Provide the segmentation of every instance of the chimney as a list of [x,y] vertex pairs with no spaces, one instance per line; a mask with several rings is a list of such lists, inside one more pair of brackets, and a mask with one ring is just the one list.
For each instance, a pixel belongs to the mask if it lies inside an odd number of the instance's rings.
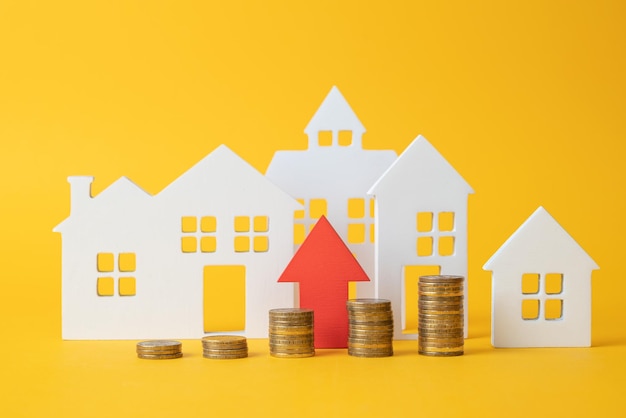
[[80,212],[88,203],[91,199],[91,185],[94,179],[94,176],[71,176],[67,178],[70,184],[70,188],[71,196],[70,194],[71,204],[70,215]]

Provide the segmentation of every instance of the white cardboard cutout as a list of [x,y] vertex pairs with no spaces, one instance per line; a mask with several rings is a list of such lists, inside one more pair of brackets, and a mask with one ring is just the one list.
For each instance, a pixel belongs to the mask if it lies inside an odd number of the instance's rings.
[[[486,263],[482,268],[492,272],[492,343],[494,347],[589,347],[591,343],[591,271],[600,268],[575,241],[543,207],[539,207],[509,238]],[[522,319],[522,304],[523,300],[538,301],[539,310],[537,319]],[[561,317],[556,319],[546,319],[546,300],[561,300]],[[522,293],[522,277],[525,273],[535,275],[539,278],[537,289],[526,293]],[[554,293],[559,289],[553,287],[551,294],[546,285],[548,274],[563,276],[559,293]]]
[[[311,218],[309,210],[311,199],[325,199],[327,206],[326,216],[357,259],[369,277],[374,277],[374,245],[369,238],[375,219],[370,212],[370,201],[366,191],[393,162],[397,155],[393,150],[363,150],[362,145],[362,137],[365,129],[345,99],[337,88],[333,87],[305,129],[309,139],[308,149],[303,151],[277,151],[274,156],[266,172],[266,177],[292,196],[305,201],[304,219],[295,219],[296,224],[304,224],[307,234],[319,217]],[[363,199],[364,214],[362,218],[348,218],[348,199]],[[375,297],[375,282],[357,282],[357,297]],[[347,236],[351,224],[364,229],[364,241],[360,243],[351,243]],[[321,146],[318,141],[320,132],[332,132],[332,144],[328,146]],[[339,136],[351,132],[351,141],[349,145],[341,145]]]
[[[406,328],[404,272],[406,266],[416,266],[435,265],[440,267],[440,274],[451,275],[462,275],[465,279],[465,336],[467,337],[467,208],[468,194],[473,193],[472,188],[430,143],[421,134],[407,148],[371,188],[368,193],[375,197],[376,213],[376,297],[389,299],[394,307],[395,339],[415,339],[417,334],[403,333]],[[417,213],[432,213],[432,230],[419,232],[417,228]],[[451,231],[440,231],[437,220],[443,213],[454,213],[453,227]],[[416,248],[419,237],[432,240],[432,254],[419,256]],[[449,255],[440,255],[438,244],[442,239],[454,241],[453,253]]]
[[[95,197],[90,197],[90,187],[93,177],[71,177],[71,214],[53,230],[62,233],[62,333],[64,339],[198,338],[204,335],[203,308],[203,276],[204,266],[224,265],[245,266],[245,329],[231,331],[252,338],[266,338],[268,326],[267,311],[272,308],[294,306],[294,288],[292,284],[276,283],[277,279],[293,255],[293,213],[300,205],[226,147],[223,144],[156,195],[150,196],[126,178],[121,178]],[[119,272],[120,266],[116,264],[113,272],[98,273],[96,263],[97,253],[113,254],[117,262],[120,253],[135,254],[135,267],[132,272]],[[195,233],[182,232],[181,219],[188,216],[196,216],[199,223],[203,216],[215,217],[216,227],[214,232],[203,234],[199,226]],[[269,226],[266,231],[256,233],[252,224],[249,232],[234,232],[234,216],[248,216],[253,221],[255,216],[268,217]],[[199,245],[203,236],[215,237],[215,251],[183,253],[180,239],[189,236],[196,237]],[[97,277],[112,276],[114,283],[114,296],[97,295]],[[135,277],[136,295],[121,297],[118,278],[123,276]],[[236,236],[250,237],[251,247],[249,252],[235,252],[234,241]],[[269,243],[267,251],[254,252],[253,241],[256,236],[266,236]]]

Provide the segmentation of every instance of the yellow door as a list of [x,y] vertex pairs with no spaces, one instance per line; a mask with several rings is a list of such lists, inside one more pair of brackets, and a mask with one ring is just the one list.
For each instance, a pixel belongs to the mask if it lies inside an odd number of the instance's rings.
[[402,332],[406,334],[417,334],[418,316],[418,282],[420,276],[433,275],[440,275],[440,266],[434,265],[406,265],[404,268],[404,287],[405,309],[404,316],[406,325]]
[[241,265],[216,265],[204,267],[203,309],[204,313],[204,332],[237,331],[245,329],[245,266]]

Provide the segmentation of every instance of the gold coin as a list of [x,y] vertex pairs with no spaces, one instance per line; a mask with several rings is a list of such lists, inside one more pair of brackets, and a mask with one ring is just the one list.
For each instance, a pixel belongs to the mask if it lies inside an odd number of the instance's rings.
[[216,354],[210,353],[211,354],[203,353],[203,357],[209,359],[236,359],[249,357],[247,352],[244,354],[220,354],[214,353]]
[[168,359],[172,359],[181,358],[183,354],[180,352],[176,353],[168,354],[147,354],[139,353],[137,354],[138,358],[143,359],[163,360]]
[[146,341],[138,342],[136,346],[138,350],[147,350],[156,351],[161,350],[170,351],[176,349],[180,350],[182,347],[182,343],[178,341],[170,340],[150,340]]
[[465,278],[463,276],[455,275],[428,275],[424,276],[419,276],[419,283],[428,283],[437,284],[442,283],[440,284],[447,283],[445,284],[454,283],[463,283]]

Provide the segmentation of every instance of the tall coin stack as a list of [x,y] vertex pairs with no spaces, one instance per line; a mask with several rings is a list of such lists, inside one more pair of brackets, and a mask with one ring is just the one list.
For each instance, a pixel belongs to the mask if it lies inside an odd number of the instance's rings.
[[383,299],[349,299],[347,305],[349,326],[348,347],[348,354],[352,356],[361,357],[387,357],[393,355],[393,314],[391,308],[391,301]]
[[203,358],[214,359],[236,359],[248,357],[247,339],[243,336],[221,335],[215,335],[202,338],[203,354]]
[[287,358],[297,358],[310,357],[315,355],[313,326],[314,320],[313,310],[309,309],[289,308],[282,309],[273,309],[269,311],[269,337],[270,355],[274,357]]
[[464,294],[464,277],[460,276],[438,275],[434,276],[420,276],[418,286],[418,354],[433,356],[458,356],[464,354],[464,308],[463,304]]
[[180,341],[166,340],[151,340],[149,341],[144,341],[137,343],[136,350],[138,358],[145,359],[161,360],[168,359],[174,359],[182,357],[182,345]]

